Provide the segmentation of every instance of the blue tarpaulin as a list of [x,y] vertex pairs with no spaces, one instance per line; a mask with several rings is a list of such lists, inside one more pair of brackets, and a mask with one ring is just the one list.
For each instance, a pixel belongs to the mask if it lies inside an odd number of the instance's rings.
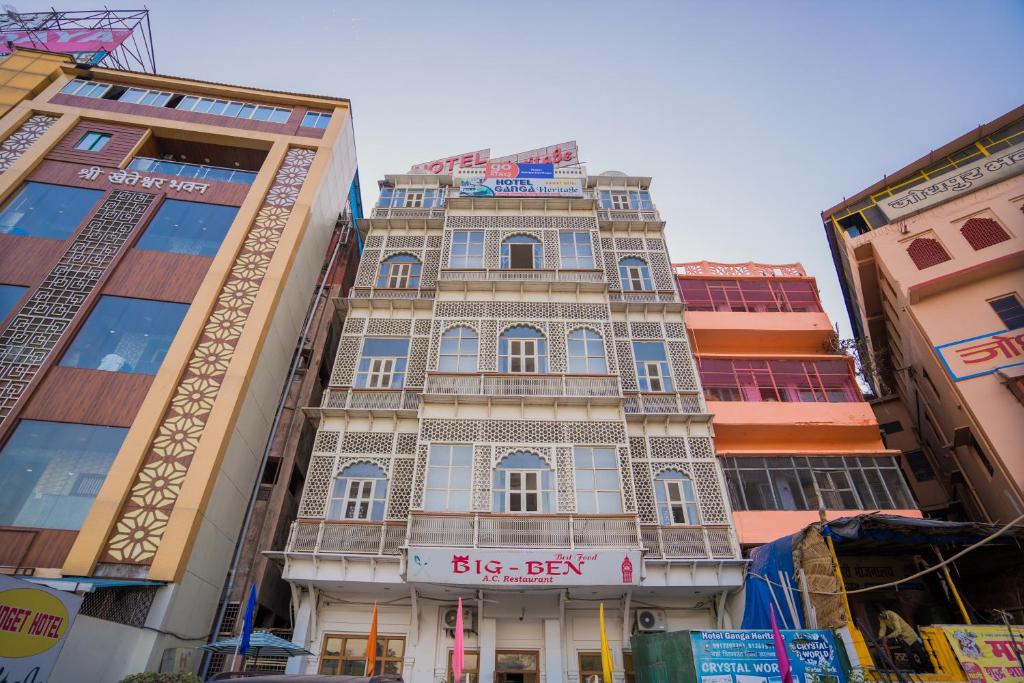
[[[780,629],[797,629],[804,628],[802,609],[799,590],[795,582],[795,575],[793,563],[793,543],[796,536],[787,536],[753,549],[746,582],[745,609],[741,629],[771,629],[770,612],[774,605]],[[789,595],[796,607],[796,624],[786,596],[786,590],[777,584],[789,585]],[[774,584],[769,584],[762,577],[768,578]]]

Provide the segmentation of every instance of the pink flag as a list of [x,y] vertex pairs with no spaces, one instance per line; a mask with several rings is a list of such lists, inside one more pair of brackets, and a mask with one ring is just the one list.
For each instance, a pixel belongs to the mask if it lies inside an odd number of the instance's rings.
[[782,679],[782,683],[793,683],[792,669],[786,649],[782,634],[777,625],[774,613],[774,606],[770,606],[771,611],[770,616],[774,642],[774,647],[780,673]]
[[454,646],[452,658],[453,679],[455,683],[461,683],[464,663],[464,636],[462,599],[459,597],[455,629],[454,642]]

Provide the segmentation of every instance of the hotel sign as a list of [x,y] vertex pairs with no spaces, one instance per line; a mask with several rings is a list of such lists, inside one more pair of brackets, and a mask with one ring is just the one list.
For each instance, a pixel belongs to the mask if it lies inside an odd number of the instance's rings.
[[552,164],[557,168],[579,164],[577,144],[574,140],[550,146],[492,159],[489,148],[459,154],[415,165],[410,169],[409,174],[431,174],[435,175],[450,174],[459,169],[482,168],[489,162],[516,162],[534,164]]
[[639,550],[593,550],[589,551],[567,550],[538,550],[464,549],[429,547],[409,547],[405,581],[412,582],[520,588],[530,586],[615,586],[640,584],[641,555]]
[[1003,368],[1020,365],[1024,365],[1024,327],[1011,330],[1002,330],[941,345],[935,347],[941,361],[954,381],[961,381],[993,373]]
[[48,679],[70,631],[83,599],[72,593],[49,588],[7,576],[0,576],[0,681],[44,683]]
[[914,187],[878,201],[878,206],[891,222],[908,215],[919,212],[1005,179],[1024,173],[1024,144],[1020,144],[985,157],[968,166],[961,167],[940,176],[930,179],[927,184]]
[[133,32],[129,29],[104,29],[45,30],[31,31],[0,31],[0,56],[10,54],[9,43],[16,47],[41,49],[47,51],[74,55],[80,60],[91,57],[101,51],[110,52],[120,46]]

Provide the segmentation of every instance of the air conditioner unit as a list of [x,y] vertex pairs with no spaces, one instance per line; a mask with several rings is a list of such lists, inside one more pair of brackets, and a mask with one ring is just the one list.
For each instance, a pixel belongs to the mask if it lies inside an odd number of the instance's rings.
[[666,631],[667,627],[666,613],[662,610],[639,609],[635,611],[635,620],[634,625],[635,631],[642,632],[649,632]]
[[[463,607],[463,625],[465,631],[476,632],[475,615],[475,610]],[[453,633],[456,626],[458,608],[448,608],[444,614],[444,628]]]

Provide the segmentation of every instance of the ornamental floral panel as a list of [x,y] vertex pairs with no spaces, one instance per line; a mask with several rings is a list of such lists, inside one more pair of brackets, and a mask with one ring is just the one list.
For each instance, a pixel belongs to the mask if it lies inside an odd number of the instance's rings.
[[0,144],[0,173],[7,170],[59,119],[51,116],[38,114],[30,117],[12,134]]
[[156,433],[108,540],[102,562],[142,564],[151,562],[156,553],[182,486],[250,313],[315,155],[313,150],[291,148],[288,152],[229,272]]

